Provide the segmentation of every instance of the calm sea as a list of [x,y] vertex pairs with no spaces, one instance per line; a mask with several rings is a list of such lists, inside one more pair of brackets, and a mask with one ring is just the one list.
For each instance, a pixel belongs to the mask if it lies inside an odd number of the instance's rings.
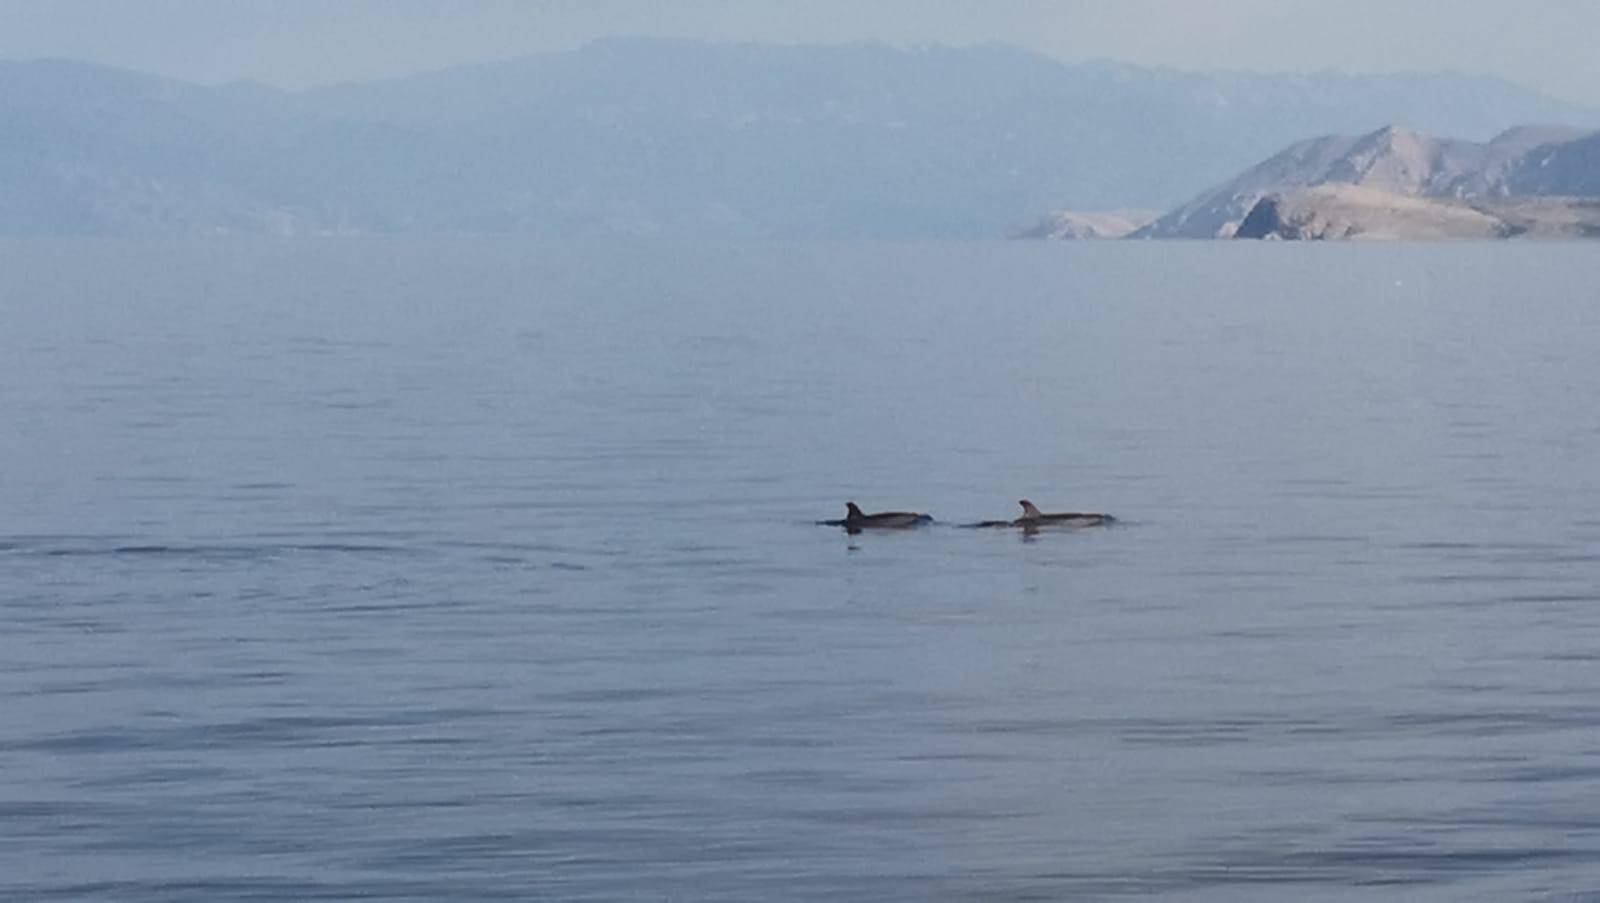
[[[468,239],[259,242],[0,242],[0,899],[19,900],[561,899],[566,900],[999,900],[1143,897],[1215,901],[1596,899],[1600,883],[1600,259],[1594,245],[879,244],[558,244]],[[944,522],[1013,517],[1023,496],[1048,509],[1110,510],[1115,528],[1036,535],[954,528],[855,537],[812,524],[844,506],[927,510]]]

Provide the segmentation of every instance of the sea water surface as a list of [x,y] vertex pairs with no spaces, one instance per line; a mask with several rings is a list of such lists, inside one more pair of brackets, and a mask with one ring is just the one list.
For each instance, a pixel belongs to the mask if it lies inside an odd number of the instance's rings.
[[[20,900],[562,899],[566,900],[1567,899],[1600,893],[1600,261],[1594,245],[875,244],[551,244],[508,239],[253,241],[0,241],[0,899]],[[1023,496],[1048,509],[1110,510],[1116,528],[1030,535],[947,524],[1015,515]],[[815,525],[845,503],[931,511],[945,526],[858,537]]]

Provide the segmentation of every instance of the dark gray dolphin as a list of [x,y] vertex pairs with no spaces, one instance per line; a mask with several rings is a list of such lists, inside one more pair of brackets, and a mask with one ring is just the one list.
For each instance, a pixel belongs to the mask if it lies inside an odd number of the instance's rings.
[[855,533],[865,529],[905,529],[932,523],[932,517],[924,513],[910,512],[884,512],[865,514],[853,501],[846,504],[847,514],[844,519],[819,521],[821,525],[844,527],[848,532]]

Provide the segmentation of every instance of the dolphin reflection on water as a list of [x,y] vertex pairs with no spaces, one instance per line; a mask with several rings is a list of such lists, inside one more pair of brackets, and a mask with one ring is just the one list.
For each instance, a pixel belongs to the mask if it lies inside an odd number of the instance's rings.
[[844,527],[848,533],[855,534],[867,529],[908,529],[932,523],[933,519],[929,514],[913,512],[881,512],[869,514],[863,513],[856,503],[852,501],[846,504],[847,511],[845,519],[818,521],[820,525]]

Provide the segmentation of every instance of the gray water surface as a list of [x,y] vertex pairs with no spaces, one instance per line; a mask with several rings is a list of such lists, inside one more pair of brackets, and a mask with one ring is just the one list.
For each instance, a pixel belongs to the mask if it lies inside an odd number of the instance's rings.
[[[0,241],[0,897],[10,900],[615,899],[1518,899],[1600,892],[1600,263],[1592,245],[567,245],[467,239],[281,242]],[[947,527],[854,537],[812,524],[843,507],[926,509],[945,522],[1014,516],[1022,496],[1049,508],[1109,510],[1123,519],[1112,529],[1025,535]]]

